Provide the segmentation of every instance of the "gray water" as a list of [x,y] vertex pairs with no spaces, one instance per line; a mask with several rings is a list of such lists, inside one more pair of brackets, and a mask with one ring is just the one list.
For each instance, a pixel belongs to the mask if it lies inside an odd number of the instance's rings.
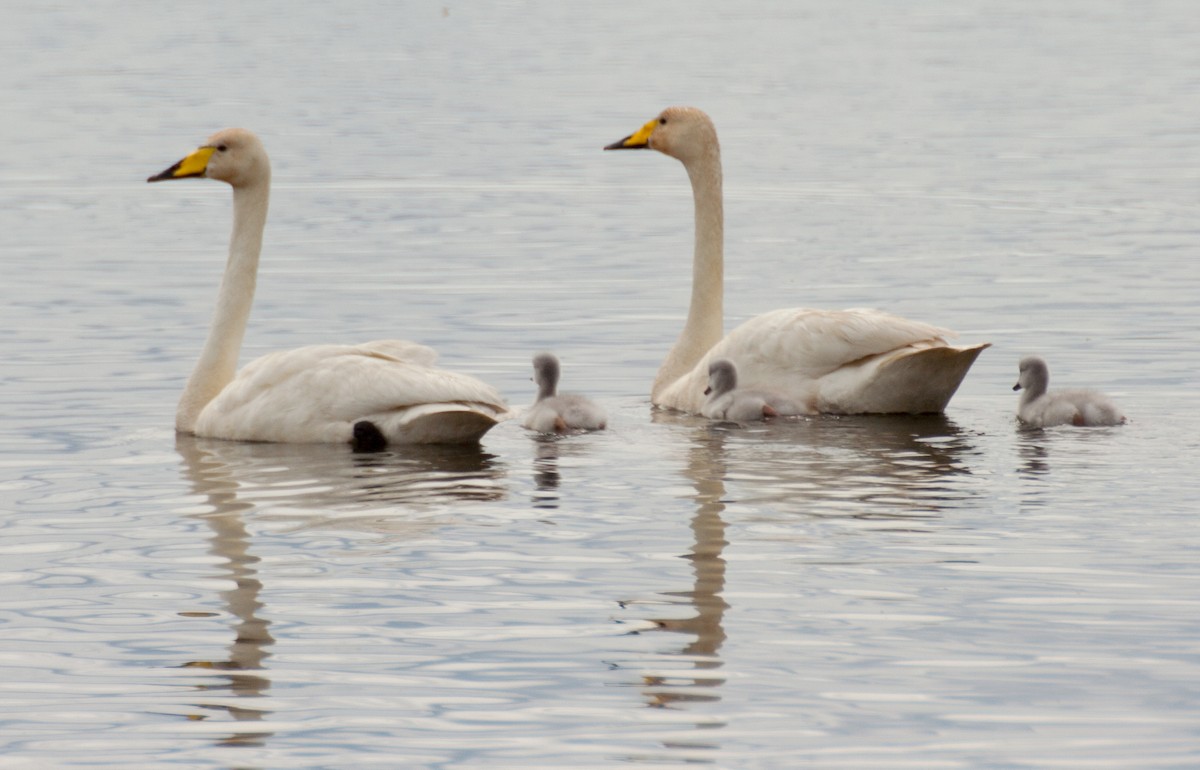
[[[558,3],[522,3],[90,3],[11,6],[0,29],[0,245],[4,267],[0,308],[0,767],[667,767],[693,763],[728,768],[1174,768],[1200,765],[1200,483],[1197,479],[1200,118],[1200,17],[1191,1],[1135,2]],[[590,393],[612,413],[608,432],[549,440],[505,422],[478,448],[353,455],[347,448],[249,445],[175,437],[173,406],[204,335],[227,244],[229,189],[213,182],[143,183],[215,130],[232,124],[257,130],[273,156],[275,187],[259,289],[242,359],[301,344],[404,337],[437,347],[445,366],[486,378],[518,405],[531,401],[530,355],[551,348],[564,360],[563,388]],[[686,311],[692,207],[684,170],[658,154],[599,151],[674,102],[704,107],[720,130],[726,171],[727,326],[771,308],[873,306],[956,329],[964,342],[992,341],[942,418],[809,418],[750,428],[652,411],[648,386]],[[1120,429],[1021,431],[1014,418],[1016,361],[1031,352],[1050,361],[1053,385],[1103,388],[1132,418]]]

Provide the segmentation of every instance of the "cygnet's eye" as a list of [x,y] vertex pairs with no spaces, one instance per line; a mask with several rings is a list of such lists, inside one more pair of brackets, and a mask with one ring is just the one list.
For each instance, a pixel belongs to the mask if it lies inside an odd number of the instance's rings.
[[226,144],[219,144],[216,149],[220,152],[226,152],[228,148]]
[[662,125],[666,125],[668,121],[666,117],[660,117],[659,120],[659,124]]

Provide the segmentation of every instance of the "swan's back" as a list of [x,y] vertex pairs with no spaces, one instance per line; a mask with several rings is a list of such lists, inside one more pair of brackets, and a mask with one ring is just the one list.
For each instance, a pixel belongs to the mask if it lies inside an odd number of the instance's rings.
[[771,391],[795,403],[800,414],[835,413],[941,413],[977,357],[989,344],[953,347],[945,341],[953,334],[945,329],[866,308],[834,311],[790,308],[772,311],[748,320],[711,348],[690,371],[662,389],[654,400],[661,405],[695,413],[701,411],[709,365],[720,358],[738,361],[738,387]]
[[475,441],[509,413],[500,394],[476,378],[436,367],[434,351],[416,343],[389,340],[355,345],[317,345],[269,354],[251,362],[199,413],[195,434],[226,439],[296,443],[351,442],[356,422],[370,421],[390,443],[457,443]]

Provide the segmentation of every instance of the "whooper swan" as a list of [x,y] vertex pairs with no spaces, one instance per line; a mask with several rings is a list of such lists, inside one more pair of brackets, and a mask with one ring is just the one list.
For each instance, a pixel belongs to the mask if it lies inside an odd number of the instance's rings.
[[534,379],[538,387],[537,400],[526,414],[523,424],[527,428],[543,433],[561,433],[574,430],[589,431],[605,429],[607,422],[607,416],[601,407],[586,397],[573,394],[555,394],[560,374],[560,365],[558,359],[550,353],[541,353],[533,358]]
[[684,163],[693,189],[695,212],[695,239],[691,303],[683,331],[661,366],[651,389],[652,403],[696,414],[702,409],[710,361],[722,358],[737,361],[743,385],[780,393],[801,405],[806,413],[941,413],[978,355],[991,343],[957,347],[945,342],[951,331],[874,310],[846,310],[780,309],[752,318],[725,336],[723,330],[723,224],[722,171],[717,133],[709,117],[697,108],[671,106],[631,135],[604,149],[655,149]]
[[411,341],[385,340],[356,345],[318,345],[268,354],[237,370],[237,362],[252,304],[270,193],[270,163],[260,140],[247,129],[226,129],[211,136],[205,144],[168,169],[147,179],[151,182],[206,176],[232,186],[234,213],[229,255],[207,340],[180,399],[176,416],[176,430],[197,436],[250,441],[305,443],[361,443],[377,449],[392,443],[473,443],[508,414],[502,398],[494,389],[477,379],[434,367],[435,351]]
[[1069,389],[1048,391],[1049,377],[1048,366],[1042,358],[1035,356],[1027,356],[1019,361],[1019,379],[1013,390],[1023,390],[1018,411],[1019,420],[1031,427],[1041,428],[1068,424],[1078,426],[1110,426],[1122,424],[1127,420],[1114,404],[1104,395],[1096,391],[1084,389]]

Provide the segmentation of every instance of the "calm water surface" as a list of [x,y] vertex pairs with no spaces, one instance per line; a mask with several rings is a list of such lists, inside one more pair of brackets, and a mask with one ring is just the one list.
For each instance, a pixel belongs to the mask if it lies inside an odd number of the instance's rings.
[[[219,3],[186,15],[144,2],[10,8],[0,38],[2,256],[0,487],[0,767],[582,767],[1179,768],[1200,765],[1200,438],[1197,185],[1200,181],[1200,19],[1190,2],[851,3],[593,5],[509,3],[486,8],[440,4]],[[437,347],[446,366],[487,378],[519,405],[531,401],[530,355],[551,348],[564,360],[564,386],[597,396],[613,414],[608,432],[548,440],[503,423],[479,447],[355,455],[345,448],[244,445],[174,436],[173,405],[204,335],[227,240],[229,190],[209,182],[143,183],[218,127],[250,126],[264,138],[276,168],[271,221],[245,357],[312,342],[405,337]],[[655,154],[599,152],[672,102],[705,107],[721,131],[726,172],[728,324],[778,306],[874,306],[958,329],[965,341],[992,341],[942,418],[805,418],[749,428],[651,411],[647,387],[686,310],[691,240],[691,196],[679,164]],[[1017,358],[1036,351],[1049,359],[1054,384],[1103,387],[1133,418],[1121,429],[1020,431],[1013,418]]]

